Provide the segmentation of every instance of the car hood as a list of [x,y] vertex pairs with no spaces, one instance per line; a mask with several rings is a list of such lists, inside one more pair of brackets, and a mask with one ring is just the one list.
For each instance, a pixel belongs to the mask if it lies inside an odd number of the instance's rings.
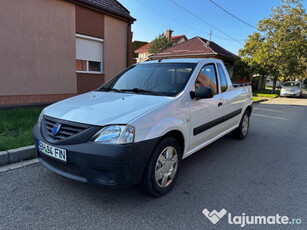
[[102,126],[109,124],[125,124],[146,112],[168,102],[173,99],[170,97],[157,96],[138,94],[103,92],[91,92],[77,96],[61,101],[49,106],[45,110],[45,115],[65,120],[81,123]]

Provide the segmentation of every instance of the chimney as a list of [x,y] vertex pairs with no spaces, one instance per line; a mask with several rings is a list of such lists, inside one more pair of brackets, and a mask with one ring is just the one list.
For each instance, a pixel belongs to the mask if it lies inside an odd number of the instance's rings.
[[212,33],[212,29],[209,34],[210,36],[208,41],[207,39],[206,45],[209,46],[210,44]]
[[172,36],[172,32],[174,32],[170,29],[169,29],[167,30],[166,31],[166,38],[170,40],[171,40]]

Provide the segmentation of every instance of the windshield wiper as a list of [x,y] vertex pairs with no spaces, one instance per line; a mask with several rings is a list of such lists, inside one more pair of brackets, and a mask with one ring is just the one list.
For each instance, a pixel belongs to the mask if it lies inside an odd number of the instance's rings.
[[142,93],[154,95],[160,96],[160,94],[153,91],[141,89],[139,88],[134,88],[132,89],[124,89],[120,90],[123,92],[127,92]]
[[103,87],[98,90],[100,91],[111,91],[115,92],[122,93],[122,91],[118,89],[109,87],[104,88],[106,87]]

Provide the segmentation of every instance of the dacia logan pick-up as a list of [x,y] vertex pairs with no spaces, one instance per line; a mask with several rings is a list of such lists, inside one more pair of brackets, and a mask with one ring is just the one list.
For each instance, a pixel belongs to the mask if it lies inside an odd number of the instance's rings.
[[39,160],[45,167],[58,174],[78,181],[118,188],[129,186],[141,183],[147,192],[157,197],[166,194],[173,186],[179,173],[181,160],[196,152],[214,141],[231,132],[236,138],[244,139],[248,133],[249,121],[252,110],[252,95],[251,88],[248,84],[244,85],[233,84],[222,61],[215,59],[165,59],[167,60],[150,61],[133,65],[117,75],[96,90],[61,101],[46,107],[39,116],[38,122],[33,129],[33,137]]

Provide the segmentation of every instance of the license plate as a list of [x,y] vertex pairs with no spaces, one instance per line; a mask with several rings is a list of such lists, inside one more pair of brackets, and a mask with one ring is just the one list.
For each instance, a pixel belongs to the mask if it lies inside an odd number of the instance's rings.
[[64,149],[58,148],[45,143],[41,141],[38,141],[38,148],[40,152],[49,156],[53,158],[55,158],[64,162],[68,161],[67,160],[66,150]]

